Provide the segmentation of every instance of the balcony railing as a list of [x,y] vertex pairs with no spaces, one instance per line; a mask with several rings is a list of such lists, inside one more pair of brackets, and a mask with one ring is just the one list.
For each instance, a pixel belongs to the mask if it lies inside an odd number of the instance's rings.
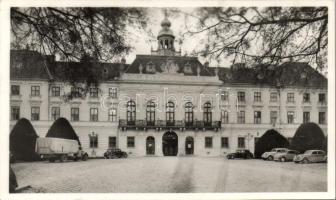
[[182,120],[169,121],[163,120],[150,121],[142,120],[128,121],[120,118],[119,123],[119,128],[121,128],[121,130],[132,129],[141,129],[145,130],[147,129],[168,130],[172,129],[187,130],[213,130],[218,131],[221,127],[221,122],[219,121],[206,122],[197,120],[197,121],[190,122],[186,122]]

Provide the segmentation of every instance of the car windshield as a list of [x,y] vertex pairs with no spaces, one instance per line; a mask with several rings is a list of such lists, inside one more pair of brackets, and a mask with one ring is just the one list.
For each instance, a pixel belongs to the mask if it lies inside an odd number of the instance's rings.
[[273,152],[277,152],[277,150],[275,149],[270,150]]
[[312,152],[315,152],[311,150],[308,150],[303,153],[305,154],[312,154]]

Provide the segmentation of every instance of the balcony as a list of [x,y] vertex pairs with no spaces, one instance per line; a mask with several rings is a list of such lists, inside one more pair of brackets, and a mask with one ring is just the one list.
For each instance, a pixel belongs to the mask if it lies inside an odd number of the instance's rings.
[[145,120],[127,121],[123,119],[119,119],[119,127],[121,130],[134,129],[138,130],[141,129],[145,130],[149,129],[164,130],[182,130],[180,131],[189,130],[212,130],[217,131],[222,128],[221,127],[221,122],[219,121],[206,122],[197,120],[192,122],[186,123],[182,120],[168,121],[162,120],[150,121],[150,122]]

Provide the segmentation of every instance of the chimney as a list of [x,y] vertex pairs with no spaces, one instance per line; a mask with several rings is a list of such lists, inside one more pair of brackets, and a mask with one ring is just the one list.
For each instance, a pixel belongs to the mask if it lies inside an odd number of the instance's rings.
[[207,60],[204,64],[204,67],[207,67],[205,68],[209,67],[209,62]]
[[219,71],[218,67],[215,67],[214,72],[215,72],[215,76],[218,76],[218,71]]
[[201,69],[199,65],[197,67],[197,76],[200,76]]
[[123,57],[122,56],[121,62],[124,66],[126,63],[126,59]]
[[142,64],[140,64],[139,67],[139,73],[142,74],[143,68]]

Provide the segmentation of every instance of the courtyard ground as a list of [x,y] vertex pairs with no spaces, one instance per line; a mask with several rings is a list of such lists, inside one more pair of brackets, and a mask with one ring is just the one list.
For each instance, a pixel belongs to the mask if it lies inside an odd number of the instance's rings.
[[327,166],[325,163],[313,164],[296,164],[292,162],[283,163],[270,161],[256,160],[230,160],[220,157],[143,157],[139,158],[115,159],[112,160],[96,159],[78,162],[69,161],[62,163],[37,162],[25,163],[13,163],[12,167],[17,176],[19,187],[31,185],[32,189],[23,192],[84,192],[88,193],[93,192],[101,193],[108,192],[180,192],[186,193],[191,192],[309,192],[327,191]]

